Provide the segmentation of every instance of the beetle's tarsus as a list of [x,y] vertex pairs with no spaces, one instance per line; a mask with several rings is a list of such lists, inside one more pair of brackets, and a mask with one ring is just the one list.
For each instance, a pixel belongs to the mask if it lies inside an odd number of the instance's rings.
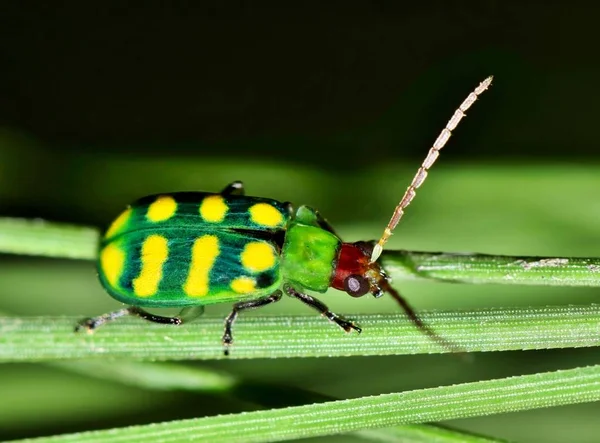
[[97,325],[96,322],[97,321],[93,318],[85,318],[77,323],[74,329],[74,332],[77,333],[81,332],[83,330],[88,333],[93,333],[93,332]]
[[362,329],[351,321],[347,321],[345,330],[348,332],[352,332],[352,330],[353,330],[360,334],[362,331]]
[[223,351],[223,355],[227,357],[228,356],[230,355],[230,347],[233,342],[231,335],[226,337],[223,337],[223,347],[224,345]]
[[332,313],[329,313],[333,315],[330,317],[328,316],[329,319],[334,322],[342,328],[345,332],[349,333],[353,331],[353,330],[360,334],[362,331],[362,329],[351,321],[345,319]]

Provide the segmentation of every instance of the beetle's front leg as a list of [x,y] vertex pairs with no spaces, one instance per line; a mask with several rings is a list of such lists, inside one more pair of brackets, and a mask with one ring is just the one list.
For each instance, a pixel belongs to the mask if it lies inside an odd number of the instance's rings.
[[320,312],[324,316],[334,323],[341,327],[346,332],[350,332],[354,330],[360,333],[362,329],[352,322],[330,311],[326,305],[317,299],[307,294],[302,293],[296,290],[290,285],[286,284],[284,287],[285,292],[289,295],[300,300],[304,303]]

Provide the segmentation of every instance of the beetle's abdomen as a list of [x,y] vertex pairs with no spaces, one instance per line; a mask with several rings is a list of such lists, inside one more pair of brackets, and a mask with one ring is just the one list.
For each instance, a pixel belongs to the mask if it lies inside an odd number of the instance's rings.
[[[283,206],[277,202],[247,197],[236,197],[233,205],[228,197],[196,193],[196,202],[192,201],[191,194],[185,193],[185,202],[177,198],[179,194],[151,197],[141,200],[123,213],[110,227],[101,245],[98,264],[100,280],[108,292],[115,298],[129,304],[144,306],[184,306],[236,301],[263,296],[271,293],[281,285],[280,254],[282,228],[287,221]],[[254,216],[250,211],[254,207]]]

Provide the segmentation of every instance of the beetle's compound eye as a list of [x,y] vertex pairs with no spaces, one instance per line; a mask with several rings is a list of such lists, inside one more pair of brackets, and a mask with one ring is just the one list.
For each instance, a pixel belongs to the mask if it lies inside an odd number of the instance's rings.
[[344,280],[344,288],[346,292],[350,295],[354,297],[360,297],[368,293],[370,289],[370,285],[366,278],[360,275],[356,274],[352,274]]

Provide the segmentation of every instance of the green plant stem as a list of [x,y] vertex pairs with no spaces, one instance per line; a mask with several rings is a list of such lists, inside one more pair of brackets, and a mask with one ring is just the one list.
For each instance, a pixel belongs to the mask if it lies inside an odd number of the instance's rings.
[[205,392],[228,392],[234,389],[240,382],[234,376],[212,368],[191,367],[180,364],[157,362],[139,362],[127,360],[113,361],[96,360],[57,361],[46,363],[51,366],[90,377],[117,382],[129,386],[135,386],[147,389],[164,391],[169,390],[179,390]]
[[97,244],[99,236],[98,230],[91,227],[79,226],[49,222],[38,219],[0,218],[0,252],[12,254],[90,260],[96,259],[97,251]]
[[[519,257],[478,254],[435,253],[407,251],[393,251],[385,250],[381,259],[384,267],[395,281],[411,279],[423,279],[467,283],[490,283],[569,286],[600,286],[600,258],[528,257]],[[0,253],[41,256],[47,257],[96,260],[99,231],[91,227],[77,226],[34,220],[7,218],[0,218]]]
[[[83,360],[79,361],[63,361],[46,363],[53,367],[87,376],[156,391],[173,390],[182,390],[206,393],[217,392],[240,399],[240,393],[244,393],[241,397],[242,401],[248,401],[264,407],[264,392],[262,391],[249,397],[244,387],[244,381],[238,377],[209,367],[190,366],[176,363],[140,362],[125,360],[107,362],[102,360]],[[390,428],[356,431],[353,435],[368,441],[391,443],[423,443],[427,442],[448,443],[464,442],[473,443],[502,443],[498,440],[438,426],[416,424],[414,425],[403,425]],[[336,400],[298,388],[292,389],[287,387],[286,394],[295,404],[328,401]],[[271,385],[271,389],[277,390],[277,386]]]
[[93,431],[39,439],[38,442],[113,442],[136,441],[145,442],[208,441],[212,443],[227,442],[270,442],[329,435],[398,425],[447,420],[561,405],[596,401],[600,400],[600,365],[574,369],[469,383],[361,398],[313,404],[309,405],[169,422],[101,431]]
[[[178,327],[152,324],[139,319],[125,319],[103,327],[92,334],[73,332],[77,317],[44,317],[0,318],[0,361],[41,361],[65,359],[119,357],[152,360],[211,359],[224,358],[220,338],[223,331],[223,319],[206,316],[196,322]],[[246,317],[236,323],[234,344],[230,358],[262,358],[407,354],[448,352],[419,331],[402,315],[359,315],[355,318],[363,328],[363,334],[346,334],[319,316],[285,317]],[[461,312],[422,312],[422,319],[442,336],[467,351],[491,351],[600,346],[600,306],[591,306],[546,307],[507,309],[490,309]]]
[[383,251],[382,264],[394,280],[423,279],[465,283],[491,283],[531,285],[575,286],[600,286],[600,258],[528,257],[502,256],[479,254],[435,253],[406,251]]
[[369,441],[384,443],[509,443],[505,440],[501,440],[434,425],[420,425],[402,425],[391,428],[373,429],[354,432],[352,435],[357,436]]

